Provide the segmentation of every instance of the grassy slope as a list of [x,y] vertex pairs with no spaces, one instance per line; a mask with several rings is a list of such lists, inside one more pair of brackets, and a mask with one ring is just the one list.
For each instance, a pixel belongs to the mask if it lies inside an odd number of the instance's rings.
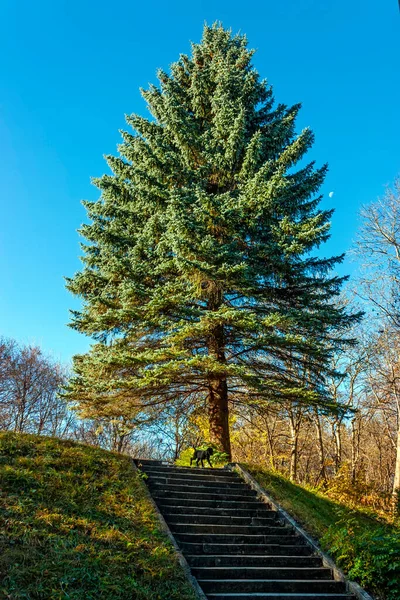
[[3,433],[0,437],[0,598],[32,600],[99,600],[132,599],[139,600],[194,600],[194,595],[181,570],[172,547],[160,530],[158,520],[146,495],[143,483],[134,471],[128,458],[98,449],[70,442],[44,437]]
[[345,504],[335,501],[318,491],[294,484],[281,475],[252,465],[246,465],[247,468],[264,489],[310,533],[320,542],[324,550],[328,551],[351,578],[357,581],[377,597],[392,600],[400,600],[400,526],[392,525],[365,511],[349,508]]

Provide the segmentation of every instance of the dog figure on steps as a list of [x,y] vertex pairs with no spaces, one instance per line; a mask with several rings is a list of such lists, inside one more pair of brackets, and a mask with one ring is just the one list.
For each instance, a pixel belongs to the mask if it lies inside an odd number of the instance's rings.
[[205,450],[202,450],[194,449],[194,454],[190,461],[190,466],[192,466],[192,463],[195,459],[196,463],[196,466],[199,467],[199,463],[201,463],[202,468],[204,468],[204,462],[202,461],[206,460],[212,469],[212,465],[210,461],[210,456],[214,453],[213,448],[210,447]]

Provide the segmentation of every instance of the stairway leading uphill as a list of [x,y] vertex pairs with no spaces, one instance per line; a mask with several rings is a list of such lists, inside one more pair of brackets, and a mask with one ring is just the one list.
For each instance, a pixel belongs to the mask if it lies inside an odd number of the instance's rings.
[[165,465],[158,461],[139,461],[140,468],[148,475],[147,482],[151,493],[199,584],[209,600],[353,600],[354,596],[346,592],[346,583],[334,580],[331,569],[323,567],[322,560],[294,529],[281,521],[277,512],[256,497],[256,493],[234,472],[223,469],[211,469],[176,467]]

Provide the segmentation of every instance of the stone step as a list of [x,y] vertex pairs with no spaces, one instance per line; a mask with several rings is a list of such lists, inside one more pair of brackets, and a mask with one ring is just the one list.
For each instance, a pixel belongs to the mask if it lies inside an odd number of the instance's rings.
[[140,464],[141,466],[152,467],[156,466],[159,467],[164,467],[171,468],[172,463],[168,461],[155,460],[149,459],[136,459],[137,458],[133,459],[133,461],[139,468]]
[[248,545],[263,544],[268,545],[272,544],[291,545],[305,545],[305,539],[299,536],[286,534],[272,535],[258,535],[234,534],[230,535],[225,533],[222,534],[214,533],[209,534],[205,533],[179,533],[173,532],[174,536],[179,542],[187,542],[207,544],[225,544]]
[[[166,520],[171,526],[174,524],[200,524],[204,525],[209,524],[230,525],[235,526],[272,526],[277,525],[278,521],[276,514],[271,517],[243,516],[236,516],[235,514],[228,516],[217,514],[209,515],[211,514],[182,514],[171,512],[164,512],[163,515]],[[172,507],[170,511],[174,510]]]
[[193,477],[182,477],[156,476],[151,475],[148,480],[149,485],[158,485],[162,486],[169,485],[178,486],[186,488],[188,486],[199,488],[205,488],[232,489],[242,489],[247,490],[249,489],[244,482],[236,480],[226,480],[222,478],[217,478],[213,479],[209,478],[204,478],[197,480]]
[[210,600],[247,600],[261,598],[272,600],[354,600],[353,595],[346,593],[346,583],[332,580],[332,570],[323,566],[322,560],[307,543],[304,537],[297,534],[292,527],[283,523],[279,512],[272,510],[270,505],[257,498],[257,494],[236,473],[223,469],[175,467],[165,461],[135,461],[148,476],[146,482],[171,531],[188,561],[194,575]]
[[206,594],[226,592],[245,593],[275,592],[304,593],[341,593],[346,592],[346,587],[345,583],[340,581],[314,580],[289,580],[267,579],[249,579],[245,580],[231,579],[198,579],[198,583]]
[[207,506],[199,506],[191,507],[189,506],[159,505],[160,510],[162,511],[164,516],[172,514],[185,516],[192,516],[196,518],[209,517],[214,518],[226,517],[258,519],[266,519],[275,520],[279,519],[279,513],[268,509],[268,506],[258,503],[254,503],[254,508],[247,509],[229,508],[215,508]]
[[199,487],[200,486],[223,487],[232,487],[234,488],[239,486],[243,488],[249,489],[244,482],[234,478],[222,478],[224,477],[216,478],[207,477],[202,476],[198,478],[194,476],[187,476],[183,477],[179,476],[158,476],[149,475],[146,481],[148,483],[156,483],[172,485],[180,485],[186,487],[187,485]]
[[154,468],[155,469],[149,469],[141,469],[150,477],[167,477],[183,479],[191,478],[196,481],[207,480],[209,479],[215,481],[243,481],[238,474],[227,471],[216,475],[214,471],[209,470],[206,473],[202,472],[200,473],[193,470],[184,471],[180,470],[178,471],[171,468],[167,468],[163,470]]
[[194,484],[191,482],[184,484],[169,484],[154,482],[149,479],[149,487],[156,492],[156,491],[161,490],[172,492],[187,493],[191,493],[199,495],[215,494],[230,495],[238,495],[256,497],[256,491],[248,488],[245,484],[235,484],[232,487],[228,484],[221,484],[217,483],[216,485],[202,484]]
[[272,579],[277,580],[332,580],[332,573],[331,569],[322,567],[316,568],[304,567],[227,567],[198,567],[192,568],[192,572],[197,579],[207,580],[212,579],[234,579],[241,580],[245,579],[256,580],[267,580]]
[[208,594],[208,600],[355,600],[353,595],[347,594],[327,594],[319,593],[315,594],[303,593],[298,594],[298,593],[244,593],[219,593],[213,594]]
[[322,567],[322,559],[318,556],[302,556],[272,555],[195,555],[186,554],[186,559],[191,567],[288,567],[303,568],[308,567],[313,568]]
[[186,541],[180,540],[179,545],[185,555],[214,555],[247,556],[251,555],[276,556],[310,556],[314,553],[312,549],[309,545],[303,544],[288,544],[282,545],[278,543],[247,544],[223,543],[205,543],[202,541]]
[[[141,470],[145,470],[149,472],[156,471],[178,472],[183,474],[188,473],[194,473],[208,475],[219,476],[238,477],[237,473],[221,468],[214,468],[206,467],[208,468],[194,467],[177,467],[177,466],[158,463],[159,464],[142,464]],[[137,464],[140,469],[139,463]]]
[[185,474],[193,474],[209,476],[241,477],[238,472],[223,468],[213,468],[208,466],[202,467],[197,467],[193,465],[192,467],[187,466],[167,465],[163,465],[142,465],[142,469],[147,469],[152,472],[154,471],[165,472],[173,472]]
[[212,534],[225,535],[234,535],[267,536],[271,535],[288,536],[293,535],[293,528],[289,526],[283,525],[262,526],[242,525],[204,524],[170,523],[170,528],[174,535],[189,534],[197,534],[208,535]]
[[179,505],[179,500],[183,499],[194,500],[207,500],[245,502],[250,499],[256,499],[255,493],[251,490],[238,493],[226,491],[218,493],[216,489],[211,492],[209,492],[203,489],[201,492],[195,488],[194,490],[188,488],[170,489],[173,486],[165,486],[158,488],[151,488],[152,496],[156,499],[160,498],[161,499],[165,498],[174,499],[176,504]]
[[163,509],[166,507],[189,507],[193,510],[203,508],[245,510],[263,510],[265,506],[265,510],[270,511],[271,506],[258,501],[256,498],[252,499],[245,498],[244,500],[225,500],[219,496],[212,498],[208,497],[199,499],[195,494],[188,498],[184,494],[180,497],[173,497],[169,494],[160,495],[152,494],[153,498],[157,500],[157,504]]

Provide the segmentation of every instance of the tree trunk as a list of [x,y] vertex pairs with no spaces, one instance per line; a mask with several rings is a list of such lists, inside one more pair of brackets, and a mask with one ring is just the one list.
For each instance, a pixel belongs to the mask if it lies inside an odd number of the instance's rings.
[[[291,481],[296,482],[297,480],[298,454],[299,430],[300,426],[300,422],[298,418],[294,419],[293,411],[290,409],[289,414],[291,441],[290,466],[290,471],[289,476]],[[298,415],[295,416],[298,417]]]
[[325,486],[327,479],[325,461],[325,451],[324,447],[322,427],[319,414],[318,409],[315,409],[315,423],[317,436],[318,448],[320,464],[320,471],[319,475],[318,480],[321,478]]
[[[208,408],[210,431],[210,441],[216,444],[219,449],[227,454],[229,462],[231,459],[231,451],[229,423],[228,388],[226,375],[220,372],[210,373],[208,380],[208,386],[209,390],[208,399]],[[226,360],[224,346],[224,330],[223,325],[217,325],[210,333],[208,341],[208,354],[220,365],[226,365]],[[209,310],[217,310],[221,304],[221,292],[217,291],[215,297],[209,302]]]
[[399,424],[397,439],[397,447],[396,456],[395,471],[393,489],[393,498],[396,512],[400,511],[400,451],[400,421]]
[[297,479],[298,447],[298,435],[296,432],[292,432],[292,439],[290,459],[290,480],[296,483]]
[[286,408],[289,419],[291,443],[290,464],[290,472],[289,476],[291,481],[297,482],[298,470],[298,448],[299,444],[300,430],[303,419],[303,410],[301,407],[291,404]]
[[357,476],[357,468],[360,457],[360,444],[361,426],[359,420],[359,416],[356,416],[351,422],[351,477],[352,485],[354,486],[356,482]]
[[270,463],[273,470],[276,470],[275,457],[275,453],[273,437],[268,421],[268,417],[266,416],[265,415],[264,421],[266,430],[269,449],[270,457]]
[[209,378],[209,418],[211,442],[215,443],[217,447],[228,455],[228,460],[231,461],[231,451],[229,427],[228,389],[226,378]]
[[117,451],[118,453],[122,453],[126,436],[125,434],[119,434],[117,440]]
[[340,468],[342,460],[342,451],[341,428],[341,419],[336,418],[332,426],[332,430],[334,438],[335,446],[335,455],[334,459],[335,465],[335,474],[337,474]]

